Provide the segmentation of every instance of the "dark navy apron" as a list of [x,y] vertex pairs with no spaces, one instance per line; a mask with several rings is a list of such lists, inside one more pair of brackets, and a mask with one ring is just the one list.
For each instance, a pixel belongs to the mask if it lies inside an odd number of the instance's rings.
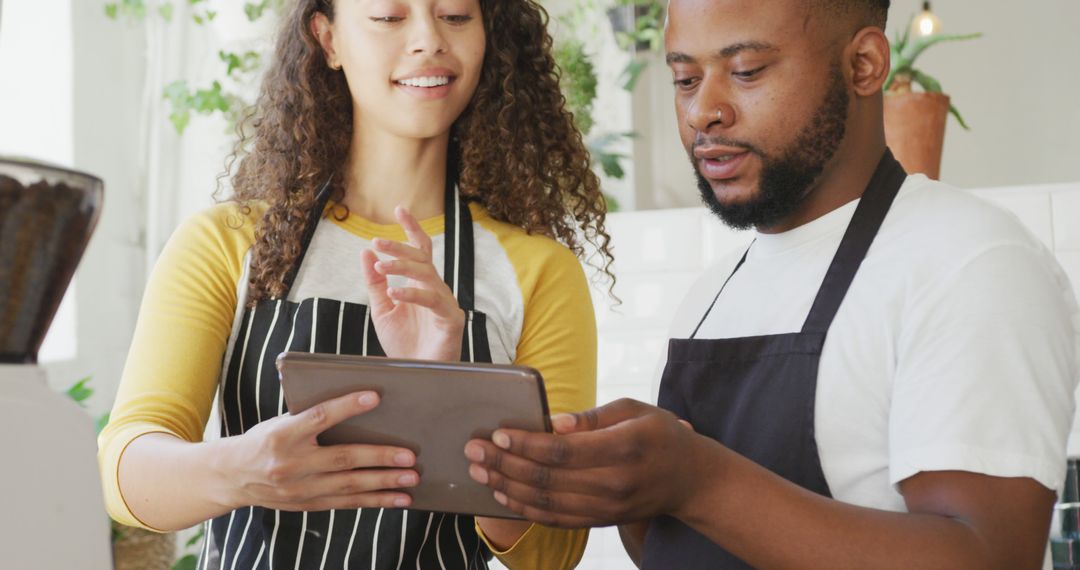
[[[695,338],[730,278],[724,284],[689,339],[671,339],[657,404],[691,423],[697,432],[715,439],[732,450],[792,482],[821,495],[832,497],[820,463],[815,434],[815,401],[819,363],[828,330],[897,193],[908,175],[887,149],[859,203],[820,288],[801,332],[742,338],[700,340]],[[643,569],[744,569],[752,567],[675,518],[664,516],[652,520],[645,538]],[[731,276],[747,261],[745,253]]]
[[[474,517],[409,510],[379,508],[317,512],[287,512],[258,507],[244,507],[208,522],[199,569],[367,569],[484,569],[492,556],[474,529]],[[291,303],[288,293],[282,298],[266,300],[243,312],[221,386],[222,438],[242,434],[259,423],[287,412],[275,368],[275,356],[285,351],[384,356],[367,306],[323,298],[310,298]],[[461,359],[467,362],[491,362],[485,315],[475,310],[473,224],[467,204],[462,201],[453,181],[448,179],[445,201],[445,246],[444,281],[450,286],[466,316]],[[287,276],[286,284],[290,291],[330,196],[328,182],[322,189],[302,239],[302,251]]]

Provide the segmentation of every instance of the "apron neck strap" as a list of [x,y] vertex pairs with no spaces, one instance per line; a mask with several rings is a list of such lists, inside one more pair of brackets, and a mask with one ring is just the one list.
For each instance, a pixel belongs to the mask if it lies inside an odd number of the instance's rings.
[[804,333],[826,333],[830,326],[885,218],[908,174],[887,148],[856,209],[825,277],[802,329]]
[[332,175],[323,185],[316,194],[315,205],[309,213],[300,244],[300,251],[285,277],[284,282],[286,290],[284,298],[287,299],[314,235],[317,226],[322,217],[330,198],[333,178]]

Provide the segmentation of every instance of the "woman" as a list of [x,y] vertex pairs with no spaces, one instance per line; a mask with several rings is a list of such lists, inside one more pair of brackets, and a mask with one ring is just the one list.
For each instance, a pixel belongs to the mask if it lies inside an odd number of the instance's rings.
[[[558,89],[544,11],[532,0],[297,0],[291,4],[257,106],[253,136],[240,138],[233,200],[196,216],[176,230],[150,280],[111,421],[100,437],[100,455],[109,511],[120,522],[161,530],[181,529],[211,518],[199,568],[484,568],[492,552],[511,568],[572,568],[585,548],[586,532],[549,529],[522,522],[410,511],[407,488],[418,484],[409,450],[361,445],[318,447],[313,436],[328,425],[379,405],[374,394],[354,394],[293,416],[287,413],[276,380],[274,357],[285,350],[514,363],[531,366],[544,373],[552,412],[586,409],[594,404],[596,335],[588,289],[579,261],[585,238],[610,262],[599,185]],[[216,392],[222,438],[201,442]]]

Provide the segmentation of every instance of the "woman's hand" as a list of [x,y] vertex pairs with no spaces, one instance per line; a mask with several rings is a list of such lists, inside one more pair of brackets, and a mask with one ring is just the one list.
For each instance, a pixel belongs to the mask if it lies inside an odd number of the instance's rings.
[[[460,360],[465,319],[465,313],[458,305],[453,293],[440,276],[432,262],[432,245],[430,237],[424,232],[415,219],[404,207],[399,207],[394,211],[409,240],[408,244],[376,238],[373,244],[376,251],[394,258],[381,262],[372,250],[362,252],[362,268],[369,294],[372,318],[380,343],[388,357],[451,361]],[[390,275],[405,276],[408,280],[404,288],[389,287],[387,279]]]
[[330,400],[294,416],[287,414],[262,422],[244,434],[224,440],[231,448],[222,456],[222,476],[233,483],[228,504],[233,509],[252,505],[287,511],[321,511],[333,509],[380,508],[404,508],[411,503],[411,496],[400,490],[418,485],[420,475],[409,467],[415,466],[415,455],[408,449],[385,446],[347,444],[320,446],[316,439],[317,435],[348,418],[371,411],[379,404],[379,397],[373,392],[361,392]]

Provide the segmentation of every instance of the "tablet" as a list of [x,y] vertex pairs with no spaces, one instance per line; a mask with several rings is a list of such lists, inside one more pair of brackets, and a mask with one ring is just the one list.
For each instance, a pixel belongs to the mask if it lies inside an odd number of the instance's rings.
[[349,419],[321,434],[318,441],[322,444],[357,443],[400,446],[412,450],[417,456],[416,470],[421,474],[419,486],[405,490],[413,499],[411,509],[459,514],[518,519],[523,518],[495,501],[492,490],[470,479],[464,449],[467,441],[476,438],[489,439],[496,428],[551,432],[546,395],[541,376],[536,370],[520,366],[404,360],[375,357],[286,352],[278,356],[277,364],[286,403],[290,412],[296,414],[327,400],[354,392],[370,390],[380,394],[380,405],[372,411]]

